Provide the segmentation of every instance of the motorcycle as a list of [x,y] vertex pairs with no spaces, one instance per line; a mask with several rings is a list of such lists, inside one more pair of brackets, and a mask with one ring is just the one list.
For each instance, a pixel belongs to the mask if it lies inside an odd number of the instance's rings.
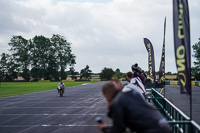
[[64,92],[65,88],[65,87],[63,84],[62,86],[58,86],[57,90],[58,88],[58,91],[59,95],[60,93],[60,97],[63,97]]

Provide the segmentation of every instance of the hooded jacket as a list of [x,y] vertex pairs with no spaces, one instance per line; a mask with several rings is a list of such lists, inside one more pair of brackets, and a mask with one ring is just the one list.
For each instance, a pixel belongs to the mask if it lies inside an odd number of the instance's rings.
[[[170,131],[168,127],[167,121],[165,119],[154,107],[146,102],[139,93],[133,90],[134,91],[122,92],[117,92],[114,96],[112,101],[110,104],[108,115],[113,121],[113,126],[102,129],[104,133],[123,133],[127,127],[132,131],[139,133],[165,133],[169,133]],[[163,132],[163,128],[165,128],[164,130]]]

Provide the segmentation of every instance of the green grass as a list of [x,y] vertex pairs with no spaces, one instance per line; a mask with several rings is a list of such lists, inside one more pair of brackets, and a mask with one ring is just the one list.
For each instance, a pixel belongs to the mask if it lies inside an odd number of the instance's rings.
[[[51,90],[56,89],[59,82],[1,82],[0,89],[0,97],[3,97],[12,96],[26,94],[36,92]],[[67,89],[67,87],[77,86],[80,85],[84,83],[95,83],[93,82],[86,82],[88,81],[84,82],[84,81],[82,82],[64,82]]]

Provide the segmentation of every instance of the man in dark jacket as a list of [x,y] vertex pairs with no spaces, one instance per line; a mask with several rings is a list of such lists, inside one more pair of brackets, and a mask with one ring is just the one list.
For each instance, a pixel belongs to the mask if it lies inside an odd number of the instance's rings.
[[146,102],[138,92],[134,91],[123,92],[123,93],[118,91],[114,85],[110,82],[108,82],[103,86],[102,90],[105,97],[109,104],[109,111],[108,115],[113,121],[113,126],[109,127],[104,124],[99,124],[97,125],[100,130],[105,133],[124,133],[127,127],[128,128],[133,132],[140,133],[170,133],[169,125],[165,119],[156,109]]

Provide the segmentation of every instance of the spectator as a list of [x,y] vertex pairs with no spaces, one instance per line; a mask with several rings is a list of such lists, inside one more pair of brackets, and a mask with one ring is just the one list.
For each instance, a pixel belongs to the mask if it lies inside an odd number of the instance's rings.
[[134,78],[132,72],[128,72],[126,78],[129,83],[124,85],[122,85],[121,81],[117,79],[113,79],[112,78],[111,83],[113,83],[118,90],[124,92],[131,91],[132,89],[138,92],[140,92],[138,93],[142,95],[142,98],[143,96],[146,100],[147,99],[146,94],[145,95],[146,91],[142,83],[138,79]]
[[131,69],[132,67],[132,71],[134,75],[134,77],[139,77],[141,79],[140,75],[141,73],[139,70],[137,62],[136,64],[132,65]]
[[126,76],[126,78],[129,83],[125,86],[124,87],[122,90],[122,92],[125,92],[133,90],[132,89],[136,91],[143,96],[145,95],[146,91],[142,83],[138,79],[133,77],[133,73],[132,72],[128,72]]
[[118,91],[114,84],[110,82],[108,82],[103,86],[102,90],[103,94],[108,102],[109,104],[109,111],[108,115],[113,121],[113,125],[109,127],[104,124],[99,124],[97,125],[100,130],[105,133],[121,133],[125,132],[125,129],[128,128],[133,132],[142,133],[170,133],[169,125],[168,124],[164,117],[154,108],[150,105],[135,91],[134,90],[126,92],[123,93]]
[[144,94],[146,91],[146,90],[143,84],[141,79],[138,77],[134,77],[134,74],[133,77],[130,81],[130,83],[134,84],[135,85],[139,88],[140,88],[140,92],[141,90]]
[[123,88],[123,86],[120,80],[118,79],[113,79],[109,82],[112,82],[115,86],[117,89],[121,91]]
[[143,80],[143,85],[146,86],[147,75],[145,73],[143,69],[141,72],[141,77]]
[[133,65],[132,65],[131,69],[132,67],[132,71],[133,73],[135,78],[137,78],[142,81],[142,84],[145,85],[146,83],[146,76],[145,78],[146,74],[144,74],[144,71],[139,67],[137,63]]

